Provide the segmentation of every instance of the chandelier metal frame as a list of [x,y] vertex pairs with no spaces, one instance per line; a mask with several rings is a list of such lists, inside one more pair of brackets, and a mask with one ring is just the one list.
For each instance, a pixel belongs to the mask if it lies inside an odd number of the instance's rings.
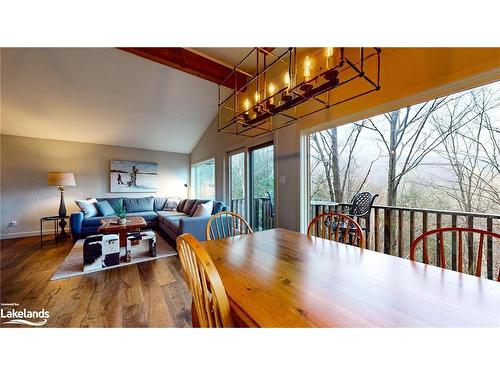
[[[376,91],[380,90],[380,78],[381,48],[367,47],[358,48],[356,53],[347,57],[343,48],[339,48],[339,59],[328,69],[321,69],[313,76],[306,80],[299,76],[297,62],[297,47],[290,47],[280,54],[276,54],[268,48],[255,47],[234,67],[232,72],[218,85],[218,131],[248,137],[254,137],[280,129],[290,125],[303,118]],[[266,75],[278,63],[286,64],[290,81],[289,85],[278,90],[271,95],[263,95],[262,99],[255,101],[249,108],[241,109],[241,96],[248,96],[248,90],[250,86],[255,86],[258,94],[263,88],[266,93]],[[335,96],[335,90],[358,80],[364,80],[368,85],[346,97],[339,97]],[[241,68],[250,59],[256,60],[256,65],[255,73],[251,74]],[[374,71],[366,72],[367,61],[376,59]],[[306,108],[306,103],[314,100],[316,107],[300,112],[296,108]],[[242,83],[234,77],[243,74],[247,77],[246,83]],[[234,86],[228,95],[226,82],[234,82]],[[279,121],[272,121],[279,117]]]

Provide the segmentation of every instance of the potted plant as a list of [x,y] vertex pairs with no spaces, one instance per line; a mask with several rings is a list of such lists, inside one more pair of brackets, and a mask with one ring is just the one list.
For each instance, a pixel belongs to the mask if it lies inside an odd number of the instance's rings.
[[126,211],[123,205],[123,203],[115,212],[118,217],[118,224],[122,225],[126,224]]

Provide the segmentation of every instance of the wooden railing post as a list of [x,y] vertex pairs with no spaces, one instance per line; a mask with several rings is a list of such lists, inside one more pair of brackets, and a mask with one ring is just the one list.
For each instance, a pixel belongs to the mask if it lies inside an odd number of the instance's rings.
[[391,219],[392,214],[391,209],[387,208],[385,209],[384,210],[384,253],[387,254],[391,254],[392,240],[392,217]]
[[[457,234],[456,232],[452,232],[452,243],[451,248],[452,246],[452,253],[451,255],[452,259],[452,270],[457,270]],[[457,215],[452,215],[452,227],[457,227]]]
[[[468,258],[467,256],[468,262],[468,267],[467,272],[470,274],[474,274],[474,251],[473,246],[474,240],[473,233],[468,233],[467,236]],[[471,216],[467,219],[468,225],[469,228],[473,228],[474,222],[474,218]]]
[[[441,237],[438,235],[436,235],[436,247],[435,251],[436,261],[436,265],[441,267],[445,267],[445,265],[442,265],[440,259],[441,259],[440,255]],[[436,215],[436,229],[442,228],[441,227],[442,219],[440,213],[439,213],[437,214]]]
[[[486,259],[487,277],[489,279],[494,279],[493,270],[493,239],[490,235],[489,237],[488,235],[486,243],[487,253]],[[493,230],[493,219],[491,218],[487,218],[487,231],[492,232]]]
[[411,244],[415,238],[415,213],[414,211],[410,211],[410,237],[409,239]]
[[377,208],[375,208],[374,230],[374,237],[375,247],[375,251],[379,251],[380,244],[379,243],[379,209]]
[[404,211],[400,209],[398,211],[398,255],[399,257],[403,257],[403,249],[404,239],[403,235],[404,221]]

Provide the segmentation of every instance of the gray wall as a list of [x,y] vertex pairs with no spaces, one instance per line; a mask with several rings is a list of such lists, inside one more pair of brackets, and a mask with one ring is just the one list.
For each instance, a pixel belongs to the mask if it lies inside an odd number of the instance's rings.
[[[123,193],[109,193],[109,160],[132,160],[157,162],[159,166],[160,187],[158,193],[127,194],[131,196],[146,196],[155,195],[160,196],[185,197],[187,193],[184,185],[189,179],[189,154],[174,153],[76,142],[61,141],[4,135],[1,135],[1,178],[0,189],[1,233],[2,237],[11,237],[35,234],[39,229],[39,217],[57,214],[59,203],[59,192],[56,187],[47,187],[47,172],[52,171],[74,172],[77,186],[66,188],[65,197],[68,213],[78,210],[73,200],[90,197],[119,196],[128,195]],[[17,228],[8,227],[12,220],[16,220],[18,224]]]
[[[252,139],[217,132],[217,121],[214,120],[191,153],[191,162],[195,163],[212,157],[216,158],[216,198],[228,202],[226,154],[241,147],[251,147],[270,140],[274,140],[275,151],[276,203],[277,227],[298,231],[300,227],[300,144],[300,134],[297,126],[293,125],[268,135]],[[285,178],[285,183],[280,183],[280,178]]]

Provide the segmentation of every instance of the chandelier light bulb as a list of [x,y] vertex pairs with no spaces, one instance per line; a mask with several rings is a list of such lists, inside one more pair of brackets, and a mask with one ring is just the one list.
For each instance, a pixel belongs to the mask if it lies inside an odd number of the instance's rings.
[[249,110],[251,105],[249,99],[247,99],[249,98],[245,99],[244,103],[242,104],[244,104],[244,108],[247,113],[248,111]]
[[284,76],[284,83],[285,87],[289,88],[290,86],[290,76],[289,72],[286,72]]
[[268,87],[269,97],[270,95],[269,104],[274,104],[274,98],[272,97],[275,93],[275,87],[273,83],[270,83]]
[[260,100],[260,95],[258,91],[256,91],[255,94],[254,99],[255,97],[255,104],[258,104]]
[[311,78],[311,69],[312,71],[311,62],[309,56],[306,56],[304,62],[304,79],[306,82],[310,80]]

